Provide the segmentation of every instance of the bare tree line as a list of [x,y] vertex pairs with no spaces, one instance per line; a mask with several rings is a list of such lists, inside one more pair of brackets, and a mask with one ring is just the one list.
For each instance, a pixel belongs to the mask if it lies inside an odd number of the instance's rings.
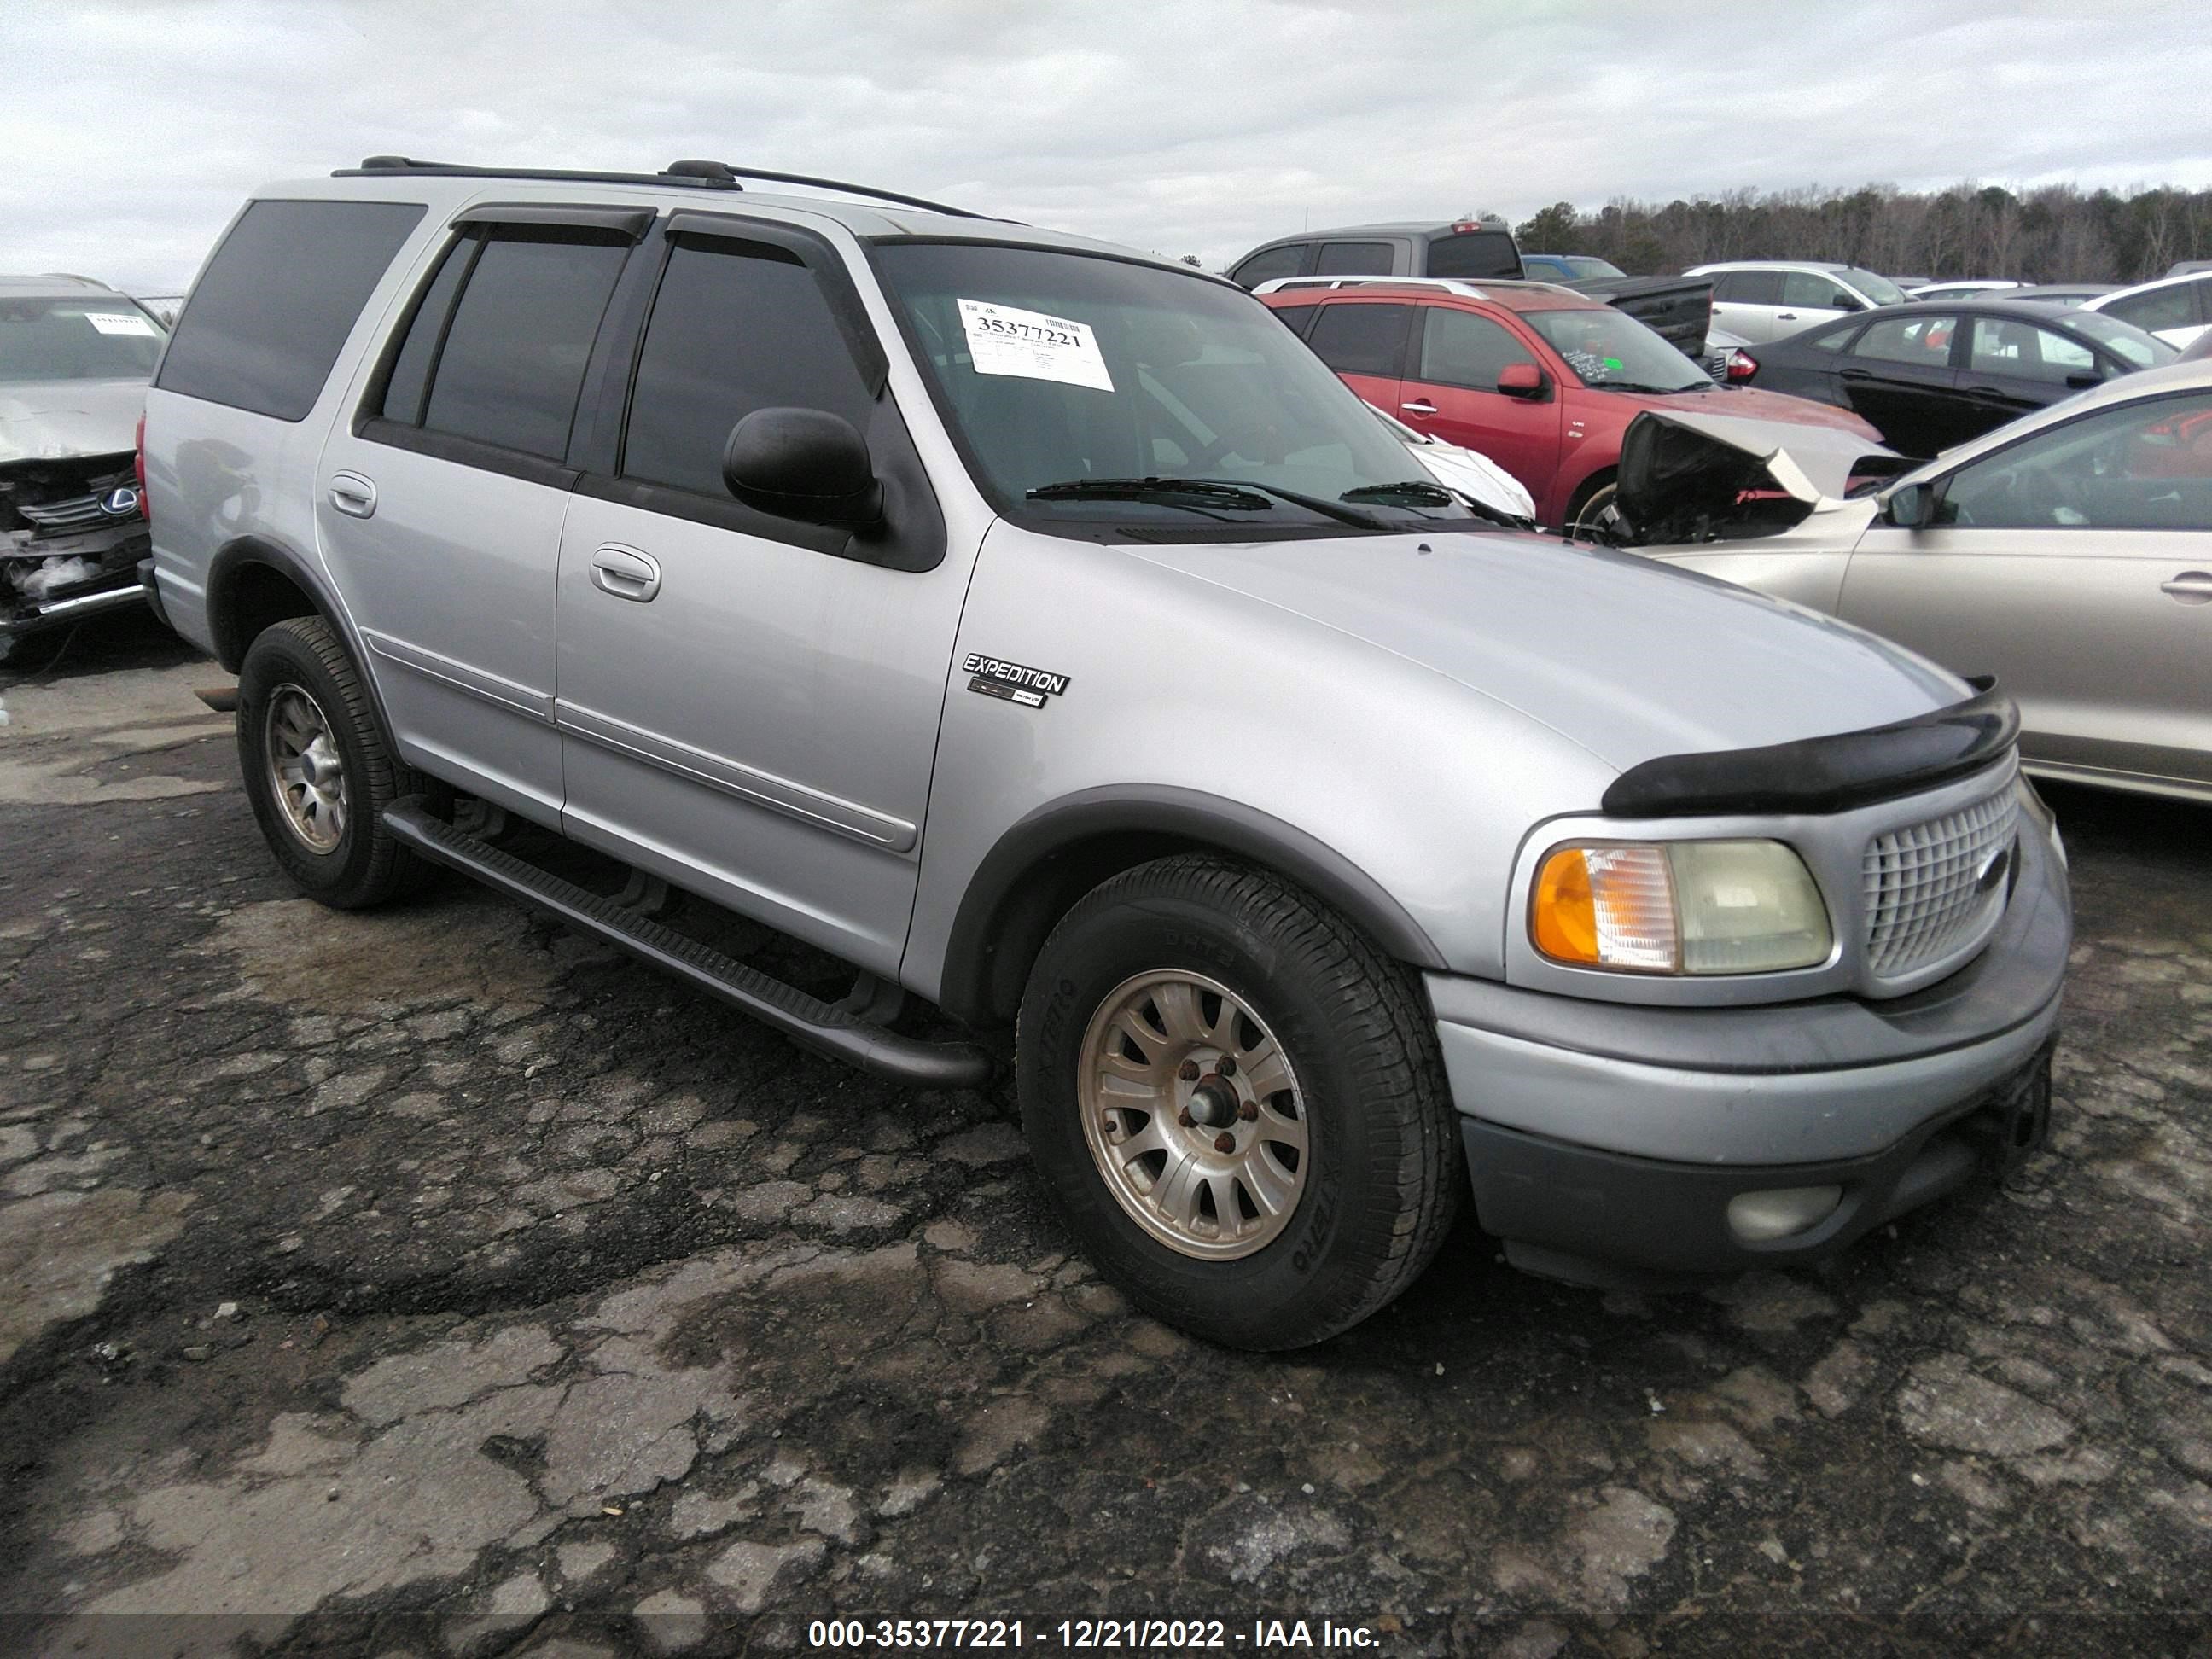
[[1633,274],[1668,274],[1703,263],[1735,258],[1835,259],[1887,274],[1936,277],[2011,277],[2033,282],[2136,282],[2160,276],[2177,260],[2212,258],[2212,192],[2160,186],[2121,194],[2050,185],[2018,195],[2000,186],[1966,184],[1927,195],[1870,185],[1846,192],[1814,187],[1761,194],[1748,189],[1661,204],[1620,198],[1592,213],[1558,202],[1516,228],[1526,250],[1596,255]]

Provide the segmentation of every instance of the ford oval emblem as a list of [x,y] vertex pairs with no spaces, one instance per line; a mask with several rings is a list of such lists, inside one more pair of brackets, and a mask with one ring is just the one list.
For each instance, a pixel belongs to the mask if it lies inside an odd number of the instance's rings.
[[124,486],[111,490],[100,501],[101,510],[109,515],[120,518],[131,515],[138,512],[140,502],[139,492],[134,487]]

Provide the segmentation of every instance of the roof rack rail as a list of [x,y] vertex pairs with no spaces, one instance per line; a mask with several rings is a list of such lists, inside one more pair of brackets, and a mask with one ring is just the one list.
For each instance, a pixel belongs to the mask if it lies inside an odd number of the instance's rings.
[[684,187],[742,191],[741,178],[830,190],[895,203],[951,216],[982,218],[988,216],[921,198],[854,183],[819,177],[737,167],[714,161],[678,160],[656,173],[488,167],[428,161],[396,155],[366,157],[358,167],[334,170],[332,177],[363,176],[390,173]]
[[422,175],[517,179],[551,181],[684,186],[710,189],[742,189],[734,180],[685,173],[643,173],[587,170],[484,167],[423,161],[399,155],[368,156],[356,167],[333,170],[332,177],[365,176],[399,172]]
[[743,188],[735,181],[739,178],[832,190],[895,203],[951,216],[983,218],[988,216],[921,198],[855,183],[820,177],[746,167],[714,161],[678,161],[664,171],[671,174],[728,179],[728,187]]

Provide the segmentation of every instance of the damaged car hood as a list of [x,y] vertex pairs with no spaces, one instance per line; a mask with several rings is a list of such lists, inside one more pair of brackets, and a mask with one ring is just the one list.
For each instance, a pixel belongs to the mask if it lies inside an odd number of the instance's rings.
[[1775,533],[1811,516],[1844,507],[1854,477],[1902,471],[1905,462],[1893,449],[1836,426],[1786,424],[1760,418],[1700,412],[1647,410],[1636,416],[1624,434],[1618,473],[1618,505],[1623,521],[1620,539],[1635,545],[1696,541],[1727,532],[1732,518],[1752,521],[1757,532]]
[[0,384],[0,466],[31,460],[54,460],[129,453],[135,449],[137,422],[143,411],[148,387],[145,380],[68,380]]
[[1926,660],[1854,627],[1756,592],[1626,553],[1527,535],[1461,532],[1239,544],[1127,545],[1128,554],[1281,608],[1425,667],[1564,735],[1620,770],[1661,755],[1765,745],[1886,724],[1957,702],[1968,688]]

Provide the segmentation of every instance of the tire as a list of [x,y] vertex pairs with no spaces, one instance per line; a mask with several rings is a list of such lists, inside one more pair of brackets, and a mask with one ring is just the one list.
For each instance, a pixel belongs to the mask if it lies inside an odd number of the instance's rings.
[[240,664],[236,734],[246,791],[269,848],[283,870],[308,896],[337,909],[371,907],[419,887],[433,870],[383,830],[381,811],[400,795],[444,792],[393,757],[353,663],[325,621],[303,616],[276,623],[255,637]]
[[1585,492],[1573,505],[1567,514],[1566,531],[1571,539],[1603,539],[1607,528],[1620,517],[1615,504],[1618,491],[1616,481],[1609,476]]
[[1431,1261],[1457,1215],[1467,1182],[1434,1030],[1412,975],[1302,890],[1268,873],[1207,854],[1150,862],[1108,881],[1077,903],[1045,942],[1026,986],[1017,1026],[1017,1079],[1025,1135],[1045,1186],[1090,1257],[1148,1312],[1200,1338],[1243,1349],[1279,1350],[1319,1342],[1355,1325],[1395,1298]]

